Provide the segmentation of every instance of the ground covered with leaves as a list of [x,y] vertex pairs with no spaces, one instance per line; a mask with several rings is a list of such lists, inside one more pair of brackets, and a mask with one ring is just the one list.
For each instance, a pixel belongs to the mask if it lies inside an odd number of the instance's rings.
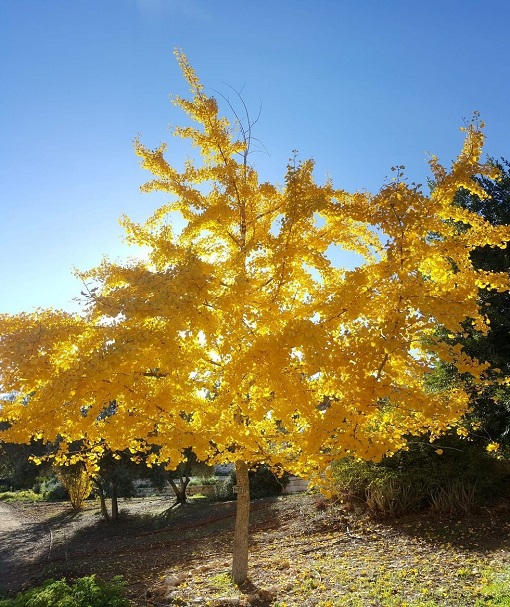
[[215,503],[196,503],[168,512],[168,502],[163,499],[128,500],[122,503],[121,520],[111,526],[102,523],[95,503],[76,515],[66,504],[1,504],[0,589],[6,594],[16,592],[47,577],[74,579],[95,573],[106,579],[120,574],[125,578],[127,595],[137,606],[196,605],[253,605],[279,607],[437,607],[510,606],[510,512],[505,506],[479,510],[461,518],[456,516],[440,517],[431,513],[409,516],[396,520],[378,520],[366,513],[345,508],[341,503],[327,502],[318,497],[301,495],[253,501],[249,583],[240,588],[234,587],[229,577],[235,504],[231,502]]

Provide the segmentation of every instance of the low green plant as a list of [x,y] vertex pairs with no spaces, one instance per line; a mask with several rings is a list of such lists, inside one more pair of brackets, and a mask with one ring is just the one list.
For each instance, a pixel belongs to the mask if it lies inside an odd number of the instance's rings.
[[39,501],[43,500],[43,496],[31,490],[22,490],[18,491],[7,491],[0,493],[0,501],[12,502],[17,501]]
[[59,479],[55,476],[53,476],[40,483],[40,492],[45,500],[54,501],[63,501],[69,499],[69,495],[66,489]]
[[198,485],[215,485],[219,482],[217,478],[213,476],[206,476],[202,477],[194,477],[191,479],[189,484],[193,486]]
[[394,515],[419,509],[424,501],[423,483],[420,479],[404,470],[396,470],[370,462],[359,461],[349,457],[338,461],[334,465],[334,474],[336,491],[347,501],[353,503],[363,503],[376,513],[387,515]]
[[432,489],[429,494],[432,510],[443,513],[451,513],[460,512],[467,513],[472,510],[475,505],[477,500],[476,489],[476,484],[470,484],[461,478],[446,480],[444,484]]
[[407,483],[401,479],[388,475],[385,477],[377,478],[371,481],[365,490],[365,502],[372,511],[389,515],[396,515],[403,512],[409,512],[418,508],[423,499],[423,490],[419,483],[415,482],[411,482]]
[[65,579],[59,580],[48,580],[41,585],[19,594],[14,598],[0,600],[0,607],[129,607],[132,603],[124,596],[123,583],[120,577],[116,577],[108,582],[101,581],[93,575],[77,579],[73,584],[68,584]]
[[231,575],[227,573],[222,573],[215,575],[210,578],[210,585],[214,587],[217,591],[227,592],[233,590],[235,587],[233,583]]
[[477,600],[474,607],[510,607],[510,566],[509,568],[495,573],[489,573],[489,581],[487,585],[482,588],[481,595]]

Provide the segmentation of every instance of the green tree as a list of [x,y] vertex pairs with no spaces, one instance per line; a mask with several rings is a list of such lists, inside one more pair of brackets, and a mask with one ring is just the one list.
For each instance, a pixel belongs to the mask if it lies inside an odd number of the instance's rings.
[[37,478],[50,470],[50,463],[46,464],[43,468],[32,461],[32,457],[40,458],[49,452],[49,445],[43,445],[41,441],[36,441],[32,440],[27,444],[12,443],[0,441],[0,483],[16,489],[32,489],[37,482]]
[[[481,305],[485,308],[489,330],[485,332],[475,330],[471,323],[465,322],[463,333],[445,338],[451,343],[459,343],[470,356],[489,365],[484,384],[474,385],[469,374],[460,376],[452,366],[443,366],[439,372],[444,381],[463,381],[471,395],[470,401],[471,411],[466,417],[466,429],[471,439],[481,441],[491,450],[496,450],[503,455],[510,456],[510,293],[497,291],[490,288],[481,288],[479,294]],[[504,159],[498,161],[490,160],[500,170],[500,177],[495,179],[484,176],[474,176],[473,180],[482,187],[485,196],[478,195],[461,188],[457,193],[455,199],[456,204],[481,216],[495,226],[510,226],[510,162]],[[510,248],[483,246],[476,248],[470,253],[475,269],[510,273]]]

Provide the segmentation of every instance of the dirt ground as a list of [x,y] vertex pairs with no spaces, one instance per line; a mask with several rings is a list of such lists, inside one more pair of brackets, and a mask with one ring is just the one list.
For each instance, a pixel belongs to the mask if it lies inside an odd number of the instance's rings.
[[[140,600],[151,594],[151,588],[157,586],[162,574],[200,555],[207,560],[223,554],[227,568],[235,513],[235,502],[228,502],[200,504],[191,503],[177,510],[168,510],[171,503],[167,498],[137,498],[120,500],[120,520],[108,525],[101,517],[96,503],[88,504],[81,512],[75,513],[67,502],[0,502],[0,593],[11,595],[49,577],[58,579],[64,576],[69,579],[95,573],[106,579],[120,574],[127,580],[128,594]],[[266,517],[272,518],[272,506],[275,500],[260,500],[252,506],[252,519],[255,525]]]
[[[489,510],[483,509],[465,518],[421,514],[390,521],[383,521],[327,503],[316,497],[303,495],[252,501],[250,559],[250,587],[244,590],[263,594],[262,588],[270,588],[266,601],[258,601],[257,605],[272,605],[276,596],[289,607],[328,604],[329,599],[350,592],[364,596],[368,592],[378,592],[382,583],[388,584],[388,592],[395,593],[395,576],[398,571],[398,590],[407,601],[423,590],[424,580],[431,592],[446,591],[453,602],[445,601],[442,605],[465,605],[456,597],[482,583],[485,567],[510,567],[510,511],[506,505]],[[0,595],[10,595],[48,578],[69,580],[94,573],[106,579],[119,574],[125,578],[127,594],[138,606],[183,605],[205,605],[209,599],[226,593],[233,597],[240,592],[226,583],[230,569],[235,506],[235,502],[195,503],[168,512],[169,498],[139,498],[121,501],[121,519],[112,525],[102,521],[96,502],[76,514],[67,503],[0,503]],[[157,597],[163,582],[173,577],[180,580],[163,601]]]

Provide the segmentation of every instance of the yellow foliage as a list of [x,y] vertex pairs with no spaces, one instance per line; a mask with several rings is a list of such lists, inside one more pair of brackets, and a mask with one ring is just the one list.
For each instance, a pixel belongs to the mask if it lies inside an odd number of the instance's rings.
[[92,482],[87,472],[83,466],[79,465],[75,465],[73,466],[64,466],[59,469],[58,477],[68,492],[73,509],[77,510],[81,509],[85,500],[90,494],[92,490]]
[[[451,333],[462,331],[461,324],[468,317],[483,331],[488,325],[478,302],[479,287],[508,290],[508,275],[474,270],[469,252],[482,245],[504,247],[510,239],[510,228],[494,227],[477,215],[452,204],[458,188],[477,188],[471,178],[475,174],[493,176],[493,168],[479,163],[484,138],[477,117],[466,129],[464,147],[449,171],[434,156],[429,163],[436,183],[430,195],[404,181],[401,171],[376,194],[347,192],[315,183],[312,160],[289,163],[282,187],[260,182],[256,169],[248,161],[248,142],[237,126],[219,115],[217,102],[207,95],[183,53],[176,55],[192,95],[191,100],[176,97],[173,102],[194,120],[196,126],[175,129],[176,136],[189,140],[199,153],[179,170],[167,161],[165,144],[152,151],[136,140],[135,151],[154,178],[141,189],[164,191],[170,199],[141,224],[122,218],[129,242],[149,248],[148,260],[117,263],[105,259],[97,268],[79,274],[92,289],[81,317],[51,310],[0,318],[1,391],[17,393],[15,401],[3,403],[0,415],[8,424],[4,440],[25,442],[35,435],[64,445],[77,440],[88,446],[93,470],[105,444],[113,452],[129,448],[134,454],[157,444],[161,460],[176,466],[190,444],[200,460],[280,463],[302,475],[346,453],[373,460],[404,446],[406,435],[428,431],[435,435],[452,426],[467,407],[468,397],[459,387],[444,393],[429,393],[424,380],[438,358],[481,378],[485,369],[459,349],[433,338],[438,323]],[[360,255],[363,261],[352,270],[334,266],[327,255],[333,245]],[[179,213],[186,225],[176,234],[170,226],[171,213]]]

